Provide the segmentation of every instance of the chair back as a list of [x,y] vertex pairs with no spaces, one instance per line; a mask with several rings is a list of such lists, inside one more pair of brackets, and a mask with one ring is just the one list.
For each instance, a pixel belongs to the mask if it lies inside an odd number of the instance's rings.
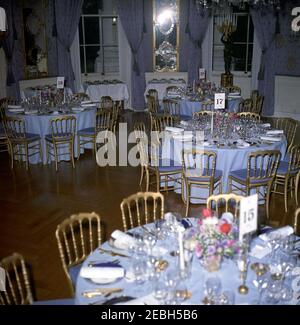
[[251,98],[248,98],[239,103],[239,112],[252,112],[253,110],[253,102]]
[[72,215],[57,226],[56,233],[56,237],[62,265],[72,289],[72,282],[68,271],[70,267],[74,266],[83,262],[88,255],[101,245],[102,240],[101,227],[101,220],[99,215],[94,212],[90,213],[81,213]]
[[243,197],[244,196],[237,195],[233,193],[229,193],[231,194],[227,194],[211,195],[207,200],[207,208],[209,208],[216,212],[219,217],[220,210],[223,212],[233,212],[234,217],[236,218],[238,217],[240,202]]
[[156,116],[155,119],[155,131],[162,132],[168,126],[174,126],[175,122],[174,117],[170,115],[166,115],[162,116]]
[[157,109],[158,107],[156,103],[155,98],[149,95],[146,95],[147,103],[148,112],[151,114],[157,114]]
[[209,117],[213,115],[211,114],[215,114],[211,111],[203,110],[195,112],[193,114],[193,119],[197,119],[198,120],[205,116]]
[[13,117],[7,116],[5,122],[4,127],[7,137],[10,141],[21,141],[26,139],[26,127],[24,119],[17,117]]
[[142,122],[138,122],[140,123],[135,123],[134,126],[134,132],[136,140],[136,144],[137,143],[142,139],[145,139],[146,135],[146,131],[145,124]]
[[257,121],[258,122],[260,122],[260,115],[256,113],[250,112],[246,111],[248,112],[239,112],[238,115],[239,117],[244,118],[245,118]]
[[293,145],[297,129],[298,123],[299,122],[291,118],[278,118],[276,122],[276,128],[278,129],[282,129],[287,139],[288,147],[288,149]]
[[215,152],[206,150],[192,149],[184,149],[182,152],[182,157],[183,177],[195,177],[199,178],[199,181],[203,180],[204,181],[209,182],[215,178],[216,163],[217,156]]
[[257,182],[257,184],[264,183],[271,181],[275,177],[280,159],[281,153],[277,150],[266,150],[264,151],[257,151],[250,153],[248,157],[247,170],[247,182],[253,183]]
[[0,291],[0,305],[17,305],[32,304],[33,298],[28,274],[26,265],[23,256],[15,252],[14,254],[5,258],[0,261],[0,265],[5,271],[5,287],[6,291]]
[[159,101],[158,95],[158,91],[155,89],[149,89],[148,91],[148,95],[152,97],[154,100],[155,106],[158,107]]
[[148,223],[153,222],[164,217],[164,198],[162,194],[158,192],[139,192],[128,197],[123,200],[120,206],[121,208],[122,217],[124,232],[132,228],[143,225]]
[[298,231],[298,218],[300,214],[300,207],[298,208],[297,208],[295,212],[294,225],[294,230],[295,234],[298,234],[297,229]]
[[52,134],[53,141],[63,141],[66,139],[71,140],[69,139],[74,139],[75,134],[76,130],[76,117],[74,116],[62,116],[50,120],[50,122]]
[[112,110],[113,108],[114,103],[112,98],[109,96],[102,96],[100,100],[100,103],[99,108],[103,110]]
[[180,106],[178,102],[178,101],[170,99],[165,99],[163,100],[164,114],[169,115],[170,115],[176,118],[180,118]]
[[262,94],[260,97],[259,95],[256,99],[256,100],[253,105],[254,108],[253,111],[258,114],[261,114],[264,100],[264,96]]
[[101,131],[106,131],[111,129],[112,123],[112,113],[106,110],[101,110],[96,113],[96,133],[100,132]]
[[292,146],[289,150],[289,158],[288,173],[291,173],[300,171],[300,144],[299,144]]

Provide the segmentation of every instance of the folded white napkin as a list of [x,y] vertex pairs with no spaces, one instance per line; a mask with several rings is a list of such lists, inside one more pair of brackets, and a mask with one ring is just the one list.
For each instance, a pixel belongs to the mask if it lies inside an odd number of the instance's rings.
[[24,112],[24,108],[9,108],[8,111],[11,112]]
[[25,114],[28,115],[33,115],[38,114],[38,110],[32,110],[30,111],[26,111]]
[[281,137],[269,136],[265,135],[267,136],[261,136],[260,139],[266,141],[274,142],[278,142],[282,140],[282,139]]
[[78,111],[81,112],[79,111],[84,111],[85,108],[83,107],[75,107],[71,108],[71,110],[76,112]]
[[190,140],[190,142],[193,138],[193,134],[189,133],[185,134],[174,134],[173,137],[175,140],[185,141]]
[[173,133],[177,133],[184,132],[184,129],[182,128],[173,127],[167,126],[165,129],[165,130]]
[[259,238],[263,240],[264,241],[269,241],[270,238],[274,236],[279,236],[277,237],[283,238],[288,236],[294,233],[294,231],[292,227],[290,226],[286,226],[275,230],[268,233],[266,233],[259,235]]
[[91,103],[87,104],[81,104],[82,107],[93,107],[96,105],[94,103]]
[[237,147],[240,148],[246,148],[250,146],[251,145],[247,142],[240,139],[237,141]]
[[266,132],[266,135],[277,135],[284,134],[284,131],[282,130],[270,130]]
[[188,126],[188,122],[187,121],[183,121],[183,119],[180,123],[180,125],[184,126]]
[[267,255],[271,253],[271,248],[267,246],[266,247],[258,245],[255,245],[252,249],[250,253],[251,256],[256,258],[261,259],[265,257]]
[[115,230],[111,235],[111,239],[112,237],[114,241],[113,242],[114,247],[121,249],[127,249],[135,244],[135,239],[131,236],[119,230]]
[[156,300],[152,293],[151,294],[141,297],[125,302],[116,304],[117,305],[159,305],[159,303],[157,299]]
[[103,279],[107,280],[111,279],[111,280],[120,278],[124,277],[124,270],[122,267],[106,266],[102,266],[98,267],[96,266],[90,267],[86,266],[88,267],[82,267],[80,271],[80,276],[84,278],[93,279]]
[[20,105],[8,105],[7,108],[12,109],[20,109],[23,107]]
[[262,127],[266,128],[271,127],[271,124],[269,123],[265,123],[261,125],[263,126]]

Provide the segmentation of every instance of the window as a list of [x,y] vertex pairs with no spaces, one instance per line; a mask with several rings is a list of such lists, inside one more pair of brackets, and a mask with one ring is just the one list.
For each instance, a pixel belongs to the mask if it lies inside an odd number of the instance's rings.
[[[248,11],[234,10],[237,20],[237,24],[236,31],[232,34],[233,44],[233,50],[231,71],[242,71],[246,73],[251,71],[252,62],[253,42],[254,29],[251,17]],[[224,59],[223,54],[224,46],[221,40],[222,34],[218,30],[217,26],[218,16],[215,14],[214,19],[213,51],[212,69],[215,71],[224,71]]]
[[114,11],[113,1],[107,1],[85,0],[83,7],[83,12],[80,20],[79,27],[80,50],[81,68],[82,73],[97,73],[106,74],[119,72],[119,59],[118,36],[118,18]]

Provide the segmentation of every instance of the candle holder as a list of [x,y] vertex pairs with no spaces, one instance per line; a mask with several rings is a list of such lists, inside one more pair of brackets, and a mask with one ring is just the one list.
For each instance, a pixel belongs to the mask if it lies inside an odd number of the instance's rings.
[[237,262],[238,268],[240,272],[240,278],[242,279],[242,283],[238,288],[238,292],[243,295],[249,294],[248,293],[249,289],[246,285],[247,272],[249,263],[248,259],[246,255],[243,255]]

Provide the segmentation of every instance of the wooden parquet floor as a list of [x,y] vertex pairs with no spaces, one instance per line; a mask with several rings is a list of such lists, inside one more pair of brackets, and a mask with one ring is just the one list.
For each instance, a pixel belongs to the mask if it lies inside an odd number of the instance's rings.
[[[8,154],[1,153],[0,158],[0,259],[14,252],[18,252],[22,254],[31,266],[35,299],[40,300],[70,297],[70,292],[61,265],[55,235],[56,226],[72,214],[80,212],[90,212],[94,211],[100,215],[105,226],[105,230],[108,235],[116,228],[122,229],[120,205],[123,198],[139,190],[139,183],[140,171],[139,167],[98,167],[91,152],[86,150],[76,165],[74,170],[68,162],[59,163],[59,170],[56,174],[54,164],[48,165],[31,165],[28,173],[23,165],[16,162],[14,170],[10,170]],[[278,196],[271,201],[271,218],[279,225],[292,223],[295,206],[292,200],[290,200],[289,212],[285,215],[282,197]],[[184,207],[180,195],[169,192],[166,196],[166,211],[184,213]],[[126,113],[124,117],[132,128],[134,121],[146,119],[144,114]],[[191,207],[191,215],[195,216],[200,213],[201,205]]]

